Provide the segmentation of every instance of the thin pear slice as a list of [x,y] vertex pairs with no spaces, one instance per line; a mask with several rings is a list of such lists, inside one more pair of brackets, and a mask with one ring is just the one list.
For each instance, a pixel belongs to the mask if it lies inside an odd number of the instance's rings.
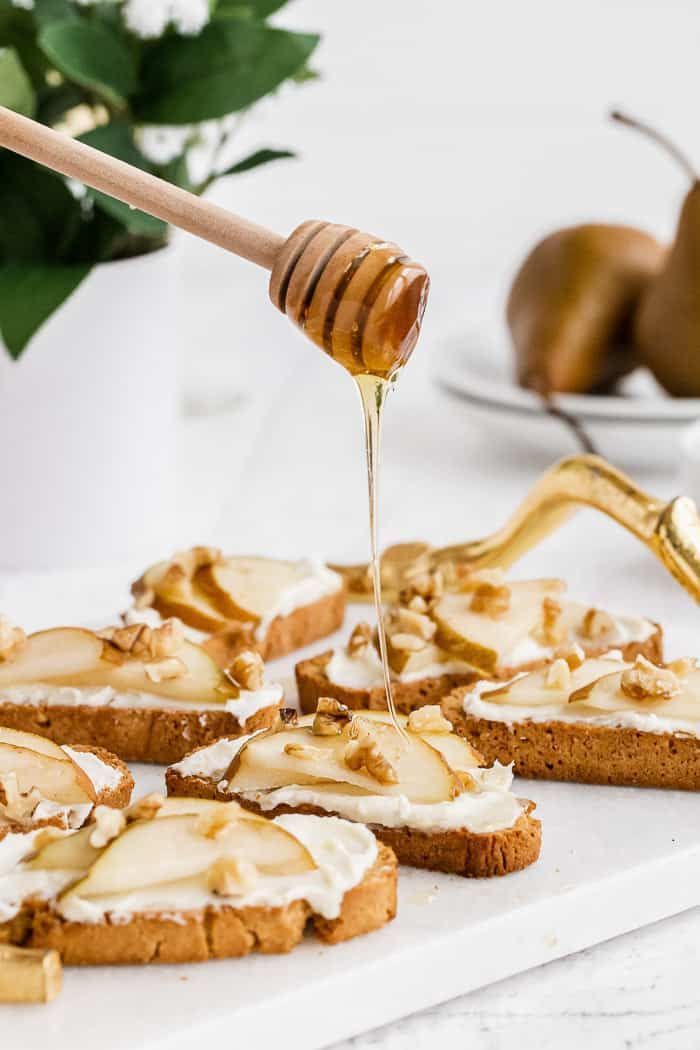
[[543,598],[562,595],[563,585],[560,580],[532,580],[509,582],[510,606],[504,614],[494,617],[470,609],[473,593],[447,593],[435,603],[429,614],[438,627],[434,642],[451,655],[490,673],[506,660],[517,644],[528,638],[541,622]]
[[86,826],[78,831],[65,834],[50,840],[44,847],[40,849],[32,859],[27,862],[27,867],[36,870],[64,870],[87,871],[103,851],[104,847],[98,848],[91,845],[90,840],[94,828],[94,824]]
[[175,563],[168,566],[165,571],[157,580],[154,587],[155,594],[152,604],[163,617],[176,617],[192,628],[207,632],[214,632],[224,629],[227,624],[227,619],[218,608],[195,584],[193,578],[182,565]]
[[52,741],[32,733],[12,729],[0,726],[0,743],[8,744],[52,757],[60,761],[66,761],[69,757],[59,745]]
[[363,770],[351,770],[344,761],[343,755],[349,741],[347,732],[331,737],[316,736],[307,728],[292,727],[252,737],[237,753],[227,773],[229,787],[239,791],[252,790],[266,790],[281,786],[318,782],[333,782],[362,788],[373,794],[392,795],[406,795],[411,801],[427,804],[448,801],[461,791],[461,786],[458,779],[441,754],[418,736],[411,734],[404,742],[392,725],[375,722],[374,729],[379,749],[396,771],[398,782],[389,784],[381,782]]
[[588,659],[570,673],[569,684],[564,688],[547,684],[549,667],[521,675],[498,688],[482,690],[480,699],[489,703],[528,707],[544,707],[566,704],[572,694],[606,675],[625,669],[630,664],[608,657]]
[[573,693],[568,708],[570,713],[580,711],[582,715],[593,715],[606,712],[627,711],[631,710],[643,714],[652,714],[664,718],[700,721],[700,669],[694,669],[679,678],[680,692],[676,695],[667,699],[636,699],[628,697],[621,689],[621,671],[602,677]]
[[257,622],[277,605],[283,592],[299,581],[302,571],[299,565],[293,562],[257,557],[231,557],[200,568],[195,577],[195,583],[227,617],[237,620]]
[[222,827],[216,835],[208,836],[201,831],[202,815],[183,814],[147,821],[134,822],[106,848],[90,869],[87,876],[69,890],[67,896],[95,897],[128,893],[159,884],[174,882],[204,873],[218,860],[224,857],[235,857],[254,863],[261,873],[292,875],[314,870],[315,863],[305,846],[291,834],[272,821],[238,819]]
[[94,803],[96,797],[94,785],[85,772],[66,755],[61,759],[10,744],[0,742],[0,778],[13,773],[17,779],[17,786],[20,793],[27,794],[35,789],[47,800],[66,805]]
[[213,704],[226,702],[239,696],[239,690],[222,671],[201,646],[185,640],[177,650],[176,657],[186,666],[186,674],[157,681],[148,674],[149,665],[136,660],[126,660],[122,665],[103,660],[98,670],[86,674],[76,681],[82,685],[109,685],[120,691],[147,693],[180,701]]
[[[468,743],[466,739],[452,732],[435,732],[425,731],[417,734],[432,747],[439,751],[447,763],[454,772],[467,771],[483,765],[483,759],[479,752]],[[390,725],[392,724],[391,716],[388,711],[365,710],[355,712],[361,718]],[[301,716],[298,720],[297,725],[303,727],[312,727],[315,714]],[[402,726],[406,727],[408,720],[407,716],[398,714],[397,719]]]
[[38,632],[29,636],[24,646],[12,660],[0,666],[0,688],[24,683],[57,682],[70,681],[75,676],[100,666],[103,643],[93,632],[85,629],[66,627]]

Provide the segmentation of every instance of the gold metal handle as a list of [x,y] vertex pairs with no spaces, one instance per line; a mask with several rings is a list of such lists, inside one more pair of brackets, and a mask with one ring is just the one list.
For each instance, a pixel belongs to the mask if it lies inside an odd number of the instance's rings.
[[[587,506],[604,513],[643,542],[696,601],[700,601],[700,520],[693,500],[679,496],[667,504],[644,491],[623,473],[600,457],[592,455],[577,455],[562,460],[549,469],[535,484],[527,496],[502,528],[484,538],[442,548],[433,548],[421,542],[400,545],[387,549],[382,558],[382,581],[386,599],[394,601],[407,576],[415,572],[439,567],[445,570],[448,578],[460,569],[475,570],[488,567],[508,568],[562,525],[581,507]],[[366,565],[333,566],[345,577],[350,597],[366,601],[371,591]]]

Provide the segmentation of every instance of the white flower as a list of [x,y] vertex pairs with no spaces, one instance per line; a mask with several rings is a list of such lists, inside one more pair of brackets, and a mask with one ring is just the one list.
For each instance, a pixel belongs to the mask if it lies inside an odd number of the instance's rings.
[[153,38],[161,36],[167,27],[172,22],[176,30],[183,35],[193,35],[199,33],[209,20],[210,13],[208,0],[126,0],[123,9],[123,16],[126,24],[133,33],[143,38]]
[[11,0],[13,6],[19,8],[29,10],[33,9],[34,5],[34,0]]

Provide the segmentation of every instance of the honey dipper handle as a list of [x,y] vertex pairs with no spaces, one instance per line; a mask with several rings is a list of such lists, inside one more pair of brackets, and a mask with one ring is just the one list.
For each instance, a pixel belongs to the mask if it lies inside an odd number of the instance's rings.
[[267,229],[150,174],[10,110],[0,105],[0,145],[93,188],[219,246],[266,269],[271,270],[285,239]]

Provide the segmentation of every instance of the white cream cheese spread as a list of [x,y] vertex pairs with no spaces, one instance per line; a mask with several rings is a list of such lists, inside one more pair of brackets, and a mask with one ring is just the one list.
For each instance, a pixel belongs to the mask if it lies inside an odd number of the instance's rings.
[[[511,827],[523,813],[522,803],[511,793],[513,777],[511,768],[497,763],[489,769],[473,768],[468,771],[475,783],[474,789],[465,791],[452,801],[433,804],[415,804],[403,795],[357,795],[341,792],[314,792],[313,787],[293,785],[273,790],[241,792],[241,798],[255,802],[266,812],[280,805],[313,805],[351,820],[391,827],[409,827],[432,832],[463,828],[475,833],[487,833]],[[194,752],[173,767],[182,776],[198,776],[214,781],[222,790],[226,790],[225,773],[238,750],[256,734],[247,737],[223,740]]]
[[277,683],[271,683],[256,691],[241,691],[239,696],[220,704],[183,701],[141,692],[119,692],[108,686],[86,687],[63,686],[39,683],[33,683],[1,688],[0,693],[0,702],[14,704],[45,704],[49,706],[87,706],[123,708],[143,708],[175,710],[225,711],[231,713],[242,723],[259,710],[278,703],[283,697],[283,687]]

